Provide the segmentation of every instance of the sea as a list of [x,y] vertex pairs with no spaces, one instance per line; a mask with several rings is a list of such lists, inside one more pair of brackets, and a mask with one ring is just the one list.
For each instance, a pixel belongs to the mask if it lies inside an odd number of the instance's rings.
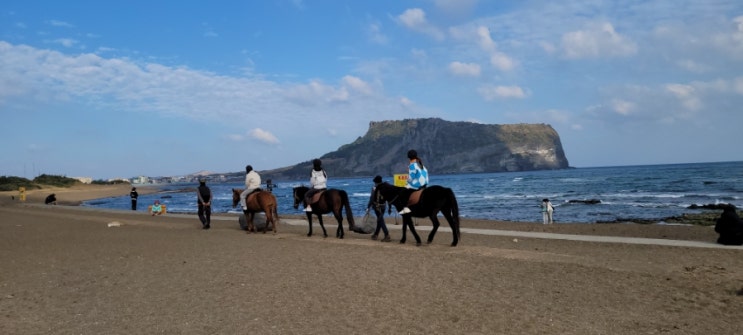
[[[539,204],[546,197],[554,204],[554,223],[584,223],[625,222],[640,220],[663,224],[665,219],[688,213],[701,213],[704,209],[694,209],[689,206],[731,204],[743,208],[743,162],[719,162],[679,164],[576,168],[557,170],[470,174],[436,175],[435,170],[430,171],[430,184],[452,188],[458,201],[461,217],[522,222],[542,222]],[[197,201],[195,190],[198,185],[194,183],[158,184],[160,192],[139,196],[137,211],[144,211],[156,200],[166,204],[168,213],[196,213]],[[354,216],[363,216],[370,196],[373,176],[354,178],[334,178],[329,175],[328,188],[344,189],[349,195]],[[232,208],[232,188],[243,188],[243,183],[208,183],[214,195],[213,213],[240,213],[239,208]],[[294,209],[292,191],[295,186],[308,185],[308,181],[274,181],[275,186],[272,191],[276,195],[279,205],[279,214],[303,214],[302,208]],[[128,193],[120,196],[86,201],[81,206],[110,209],[131,210]],[[382,176],[385,181],[392,183],[393,176]]]

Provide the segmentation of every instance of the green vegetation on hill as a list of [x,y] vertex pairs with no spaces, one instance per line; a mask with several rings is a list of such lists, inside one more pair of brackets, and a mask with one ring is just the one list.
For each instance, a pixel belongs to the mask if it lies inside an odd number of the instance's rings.
[[[82,183],[76,179],[70,178],[63,176],[42,174],[31,180],[25,178],[13,176],[0,176],[0,191],[17,191],[20,187],[24,187],[28,190],[35,189],[41,189],[45,187],[68,187]],[[97,180],[92,182],[95,184],[110,184],[129,183],[126,181],[121,181],[119,180],[110,182],[101,180]]]

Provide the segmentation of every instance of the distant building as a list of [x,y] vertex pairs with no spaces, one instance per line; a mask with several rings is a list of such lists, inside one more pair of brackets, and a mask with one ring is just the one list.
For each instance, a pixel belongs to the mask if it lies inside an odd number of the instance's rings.
[[93,178],[91,177],[71,177],[69,178],[75,179],[85,184],[91,184],[93,180]]

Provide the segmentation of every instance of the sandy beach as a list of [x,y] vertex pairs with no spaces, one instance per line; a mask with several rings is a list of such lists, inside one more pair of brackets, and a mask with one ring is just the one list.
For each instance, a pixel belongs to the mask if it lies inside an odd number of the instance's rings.
[[[615,243],[463,233],[459,246],[450,248],[451,234],[441,231],[431,245],[398,244],[401,232],[389,217],[393,243],[373,242],[368,235],[347,232],[345,239],[307,235],[300,216],[282,216],[278,234],[247,234],[238,229],[237,215],[214,215],[211,230],[202,230],[196,215],[170,215],[153,217],[141,212],[101,210],[75,206],[79,201],[129,193],[129,185],[91,186],[29,192],[26,204],[11,199],[18,192],[0,192],[0,334],[125,334],[148,333],[181,334],[667,334],[738,334],[743,327],[743,249],[713,245],[717,236],[712,227],[667,225],[616,224],[540,224],[463,219],[462,228],[595,236],[610,236],[702,242],[709,247],[686,247],[646,244]],[[45,195],[56,192],[61,205],[42,205]],[[335,226],[328,216],[329,235],[334,236]],[[417,220],[420,226],[431,226],[427,220]]]

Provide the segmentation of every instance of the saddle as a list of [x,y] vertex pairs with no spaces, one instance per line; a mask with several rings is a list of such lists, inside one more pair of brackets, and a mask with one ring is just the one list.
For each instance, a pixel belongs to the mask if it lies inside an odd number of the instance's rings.
[[313,195],[310,200],[311,205],[312,204],[317,203],[322,195],[326,190],[322,190],[314,194]]
[[418,203],[420,199],[420,197],[423,191],[423,189],[421,189],[419,190],[413,191],[410,195],[408,199],[407,207],[409,207]]
[[262,189],[258,188],[254,190],[246,196],[246,204],[253,200],[257,194],[258,193],[262,191]]

